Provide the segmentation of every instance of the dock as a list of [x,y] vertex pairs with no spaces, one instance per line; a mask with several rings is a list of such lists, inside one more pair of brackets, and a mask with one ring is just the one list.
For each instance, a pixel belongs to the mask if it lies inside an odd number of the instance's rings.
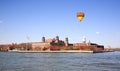
[[17,51],[10,51],[8,52],[12,52],[25,53],[97,53],[110,52],[114,52],[112,51],[104,51],[106,50],[100,51],[96,51],[84,50],[66,50],[54,51],[35,51],[31,50],[29,51],[21,50],[23,51],[19,50]]
[[66,50],[54,51],[32,51],[34,50],[27,51],[23,50],[20,50],[16,51],[10,51],[8,52],[12,52],[25,53],[94,53],[94,51],[86,50]]

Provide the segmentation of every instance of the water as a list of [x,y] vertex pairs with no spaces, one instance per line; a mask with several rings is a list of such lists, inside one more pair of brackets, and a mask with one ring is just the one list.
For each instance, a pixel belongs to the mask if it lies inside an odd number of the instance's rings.
[[116,52],[99,53],[94,54],[90,53],[92,54],[84,53],[16,53],[4,52],[0,52],[0,71],[120,71],[120,52],[118,51],[114,51]]

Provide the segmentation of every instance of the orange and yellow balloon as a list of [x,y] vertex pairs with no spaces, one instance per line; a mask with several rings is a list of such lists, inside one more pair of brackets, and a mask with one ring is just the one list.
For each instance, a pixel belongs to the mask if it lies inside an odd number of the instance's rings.
[[84,12],[77,12],[77,16],[78,20],[82,21],[85,15],[84,16]]

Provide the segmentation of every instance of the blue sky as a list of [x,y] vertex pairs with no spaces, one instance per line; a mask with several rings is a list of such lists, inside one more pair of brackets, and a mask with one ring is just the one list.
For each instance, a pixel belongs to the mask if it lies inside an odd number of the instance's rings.
[[[109,46],[114,47],[120,47],[120,4],[120,0],[0,0],[0,44],[10,43],[14,42],[18,43],[27,42],[36,42],[41,41],[41,37],[44,36],[47,38],[53,38],[57,35],[63,40],[67,37],[69,38],[69,42],[72,43],[77,43],[82,42],[82,37],[85,36],[88,42],[89,40],[92,42],[105,45],[105,47]],[[80,12],[78,11],[83,11],[85,14],[85,16],[82,22],[79,21],[76,16],[76,12]],[[25,36],[29,36],[30,38],[28,41]]]

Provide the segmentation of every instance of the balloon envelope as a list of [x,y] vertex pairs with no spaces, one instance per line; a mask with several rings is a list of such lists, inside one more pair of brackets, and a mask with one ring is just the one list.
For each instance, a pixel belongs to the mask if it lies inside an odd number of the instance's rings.
[[83,20],[84,16],[84,12],[77,12],[77,17],[81,22]]

